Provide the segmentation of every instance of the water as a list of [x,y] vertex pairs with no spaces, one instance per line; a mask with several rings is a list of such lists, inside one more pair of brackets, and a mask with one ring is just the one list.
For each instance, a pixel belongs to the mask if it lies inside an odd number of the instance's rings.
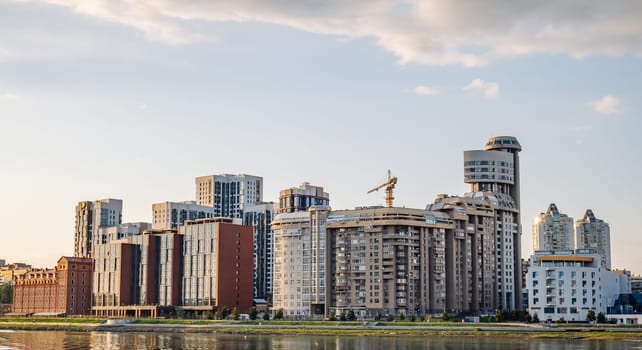
[[415,337],[302,336],[254,335],[236,335],[173,333],[126,333],[92,332],[38,331],[0,331],[0,350],[28,349],[47,350],[66,349],[194,349],[230,349],[269,350],[274,349],[291,350],[361,349],[365,350],[376,349],[437,349],[452,350],[456,349],[477,350],[497,349],[502,350],[522,349],[537,350],[571,349],[576,350],[642,350],[642,340],[582,340],[474,337],[419,336]]

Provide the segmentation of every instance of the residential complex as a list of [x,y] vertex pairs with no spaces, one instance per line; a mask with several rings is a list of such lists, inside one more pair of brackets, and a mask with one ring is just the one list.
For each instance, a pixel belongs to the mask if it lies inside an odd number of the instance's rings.
[[184,226],[179,226],[179,232],[184,238],[182,285],[183,285],[181,303],[183,309],[201,313],[214,310],[218,307],[236,307],[241,312],[247,312],[252,305],[253,293],[253,231],[252,227],[233,223],[233,219],[225,218],[215,218],[187,221]]
[[313,207],[306,211],[278,214],[272,224],[274,235],[274,273],[273,306],[274,310],[282,309],[287,317],[317,317],[322,318],[327,315],[328,303],[331,296],[329,263],[332,258],[328,249],[328,234],[326,230],[326,222],[330,207]]
[[308,182],[304,182],[298,187],[293,187],[280,191],[279,198],[279,213],[285,213],[301,211],[305,211],[309,208],[315,206],[329,206],[329,195],[322,187],[310,185]]
[[92,249],[95,239],[94,235],[100,228],[104,228],[121,224],[122,220],[122,200],[116,199],[103,199],[94,201],[83,201],[78,203],[76,207],[75,224],[75,233],[74,256],[79,257],[91,257]]
[[262,202],[255,205],[246,207],[242,224],[253,227],[254,237],[254,262],[253,291],[254,298],[267,299],[271,298],[273,287],[274,247],[274,237],[272,227],[272,222],[278,211],[278,205],[273,202]]
[[167,202],[156,203],[152,204],[152,214],[153,218],[152,225],[152,229],[174,229],[184,224],[185,221],[207,218],[211,218],[217,215],[213,206],[198,205],[195,201],[173,202],[165,201]]
[[497,247],[495,256],[497,267],[497,284],[496,305],[498,309],[510,310],[519,309],[521,304],[521,239],[519,154],[521,146],[516,137],[506,136],[491,137],[483,150],[464,151],[464,181],[471,185],[471,193],[466,195],[473,198],[490,200],[495,205],[495,230]]
[[14,278],[13,303],[13,314],[52,316],[57,315],[76,315],[89,314],[91,308],[92,260],[88,258],[62,257],[58,260],[56,268],[50,269],[35,269]]
[[576,249],[593,249],[600,255],[602,262],[602,266],[607,269],[611,270],[611,257],[610,234],[610,229],[609,224],[600,219],[596,218],[592,210],[588,209],[583,218],[575,222],[575,245]]
[[214,213],[213,217],[218,217],[243,218],[243,212],[246,207],[262,201],[263,185],[263,181],[262,177],[243,174],[235,175],[225,174],[196,177],[195,181],[196,187],[196,202],[200,205],[209,206],[214,208]]
[[541,213],[535,218],[533,226],[533,250],[536,251],[540,250],[545,251],[568,250],[573,250],[575,247],[574,226],[573,219],[567,215],[560,212],[555,204],[551,203],[548,209],[545,213]]
[[614,306],[620,294],[626,294],[631,293],[627,274],[620,274],[609,271],[602,266],[600,255],[589,249],[577,249],[579,250],[537,251],[531,258],[531,264],[527,276],[527,281],[529,293],[529,312],[533,318],[536,314],[540,320],[553,320],[582,321],[586,320],[589,311],[606,314],[609,308]]

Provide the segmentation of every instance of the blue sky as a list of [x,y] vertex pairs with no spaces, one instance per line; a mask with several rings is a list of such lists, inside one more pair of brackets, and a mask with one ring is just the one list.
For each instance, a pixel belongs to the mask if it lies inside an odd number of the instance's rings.
[[124,221],[150,221],[152,202],[194,199],[194,177],[214,173],[247,173],[264,176],[265,200],[278,200],[278,191],[307,181],[325,187],[334,209],[384,203],[384,193],[366,195],[367,190],[383,181],[389,167],[398,178],[395,205],[423,208],[439,193],[462,194],[469,189],[463,182],[463,150],[482,148],[489,136],[514,134],[522,144],[522,190],[523,252],[532,252],[531,221],[554,201],[561,211],[578,220],[588,208],[611,225],[613,265],[642,273],[642,258],[637,251],[642,244],[638,220],[642,191],[639,186],[641,138],[642,32],[640,4],[620,1],[617,5],[578,1],[525,4],[509,1],[487,1],[482,9],[467,1],[421,1],[326,2],[322,7],[313,2],[247,1],[207,3],[195,1],[128,1],[55,0],[49,1],[0,1],[0,221],[0,259],[52,266],[59,256],[73,253],[74,206],[77,201],[111,197],[124,199]]

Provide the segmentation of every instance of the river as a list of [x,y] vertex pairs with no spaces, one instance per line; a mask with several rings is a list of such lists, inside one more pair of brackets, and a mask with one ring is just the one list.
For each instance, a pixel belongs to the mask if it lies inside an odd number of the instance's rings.
[[584,350],[642,350],[642,340],[529,339],[524,337],[467,337],[421,336],[408,337],[354,336],[292,336],[270,335],[233,335],[193,333],[128,333],[49,331],[0,331],[0,350],[29,349],[39,350],[104,349],[204,349],[290,350],[361,349],[365,350],[376,349],[416,349],[453,350],[457,349],[476,350],[496,349],[501,350],[526,349],[531,350],[552,350],[561,349]]

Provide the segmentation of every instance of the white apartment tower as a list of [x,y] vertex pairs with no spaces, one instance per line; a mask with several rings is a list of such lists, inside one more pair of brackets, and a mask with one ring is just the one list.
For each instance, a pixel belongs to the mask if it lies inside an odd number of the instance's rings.
[[263,179],[261,177],[244,174],[235,175],[227,174],[222,174],[218,175],[208,175],[195,178],[197,204],[207,206],[214,207],[214,217],[243,218],[243,212],[246,207],[262,201]]
[[575,245],[576,249],[593,249],[601,256],[602,266],[607,269],[611,269],[610,229],[609,224],[600,219],[597,219],[591,209],[588,209],[583,218],[575,222]]
[[556,205],[551,203],[546,213],[541,213],[535,218],[533,226],[533,251],[552,251],[573,250],[575,247],[573,225],[573,219],[565,214],[560,213]]
[[97,234],[99,229],[118,225],[122,223],[122,200],[109,198],[93,201],[83,201],[78,203],[75,210],[75,235],[74,256],[79,257],[91,257],[92,253],[92,247],[95,239],[94,235]]
[[507,310],[521,309],[521,292],[522,288],[521,271],[521,240],[520,195],[519,154],[521,146],[517,139],[511,136],[500,136],[490,138],[483,150],[464,151],[464,182],[471,184],[471,193],[465,195],[477,199],[488,199],[495,205],[495,215],[497,279],[497,308]]

